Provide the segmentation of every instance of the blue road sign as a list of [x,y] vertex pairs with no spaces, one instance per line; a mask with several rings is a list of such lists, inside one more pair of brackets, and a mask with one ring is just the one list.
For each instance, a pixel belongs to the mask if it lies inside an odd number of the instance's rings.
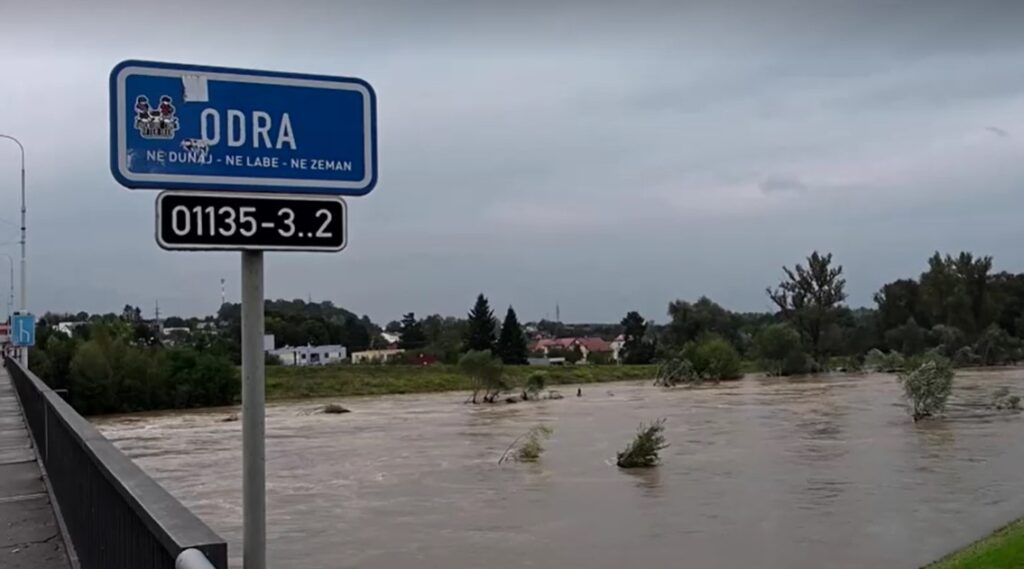
[[130,188],[364,195],[372,190],[377,180],[376,125],[376,97],[371,85],[359,79],[126,60],[115,67],[110,75],[111,171],[119,183]]
[[31,314],[14,314],[12,318],[11,334],[10,338],[13,345],[18,346],[34,346],[35,342],[35,316]]

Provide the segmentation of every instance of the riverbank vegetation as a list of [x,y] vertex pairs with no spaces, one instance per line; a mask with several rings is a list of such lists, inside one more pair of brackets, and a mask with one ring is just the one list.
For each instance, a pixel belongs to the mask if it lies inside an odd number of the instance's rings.
[[[406,394],[453,391],[473,391],[475,381],[454,365],[436,364],[429,366],[394,365],[377,366],[371,365],[348,365],[296,368],[270,365],[266,371],[267,399],[288,399],[313,397]],[[650,381],[657,373],[656,366],[643,366],[503,366],[503,379],[512,391],[518,393],[525,389],[529,394],[530,386],[544,385],[539,390],[559,385],[597,383],[637,380]]]
[[989,536],[928,566],[923,569],[1019,569],[1024,566],[1024,520],[1019,520],[997,531]]
[[238,371],[226,353],[212,346],[203,349],[193,346],[162,347],[154,339],[119,318],[97,321],[74,336],[66,336],[45,327],[41,328],[38,340],[45,348],[32,350],[31,369],[52,388],[67,390],[68,401],[82,414],[122,413],[149,410],[227,405],[236,401],[240,388]]
[[[992,257],[934,254],[919,277],[899,279],[883,285],[874,296],[874,307],[849,308],[844,268],[828,253],[814,251],[803,262],[783,267],[780,281],[764,291],[775,310],[758,313],[731,312],[707,297],[668,302],[668,324],[659,324],[632,310],[613,323],[571,324],[546,320],[522,324],[511,306],[497,319],[485,295],[479,294],[465,318],[433,314],[420,319],[410,312],[382,327],[328,301],[276,300],[265,304],[267,332],[274,335],[277,346],[341,344],[350,352],[395,346],[394,332],[405,354],[388,364],[355,371],[343,368],[284,370],[268,365],[268,394],[288,396],[405,393],[480,388],[483,376],[459,375],[456,365],[469,352],[489,352],[504,365],[499,393],[524,385],[524,375],[538,368],[523,366],[529,357],[562,356],[573,371],[543,371],[548,383],[604,381],[655,377],[654,364],[671,371],[669,384],[729,380],[759,367],[771,375],[793,375],[834,369],[896,371],[926,352],[944,357],[957,367],[1012,364],[1024,358],[1024,275],[994,271]],[[241,307],[227,302],[213,317],[145,320],[139,307],[125,306],[121,314],[46,314],[40,319],[37,344],[30,359],[33,369],[54,387],[67,389],[70,401],[84,413],[127,411],[229,403],[237,398]],[[580,338],[618,345],[618,365],[613,366],[611,350],[584,352]],[[541,338],[562,338],[572,342],[541,350],[535,341]],[[402,367],[438,361],[431,370],[413,372]],[[480,395],[496,401],[495,389]]]

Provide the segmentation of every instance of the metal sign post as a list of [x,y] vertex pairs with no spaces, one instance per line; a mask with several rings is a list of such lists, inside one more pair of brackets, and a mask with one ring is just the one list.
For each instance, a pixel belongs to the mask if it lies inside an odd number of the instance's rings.
[[262,251],[241,251],[241,285],[242,289],[241,308],[243,471],[243,565],[245,569],[266,569],[265,452],[265,363],[263,349],[264,321],[264,276]]
[[156,202],[156,239],[161,248],[173,250],[241,250],[242,319],[243,569],[266,569],[264,311],[264,250],[339,251],[347,245],[347,206],[338,196],[361,196],[370,192],[377,182],[376,97],[371,86],[361,79],[127,60],[114,68],[110,75],[110,169],[115,180],[129,188],[173,190],[161,193]]

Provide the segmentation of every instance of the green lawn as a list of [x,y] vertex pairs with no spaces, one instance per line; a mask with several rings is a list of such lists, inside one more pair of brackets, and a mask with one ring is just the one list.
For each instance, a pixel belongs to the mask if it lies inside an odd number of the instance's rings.
[[[452,365],[417,366],[407,365],[339,365],[318,367],[302,367],[266,366],[266,391],[268,399],[395,394],[467,390],[471,388],[469,380]],[[505,368],[506,381],[514,387],[523,386],[531,373],[544,373],[548,387],[562,384],[641,380],[653,380],[658,367],[653,365],[630,366],[593,365],[589,366],[553,366],[547,367],[509,366]]]
[[926,567],[925,569],[1020,569],[1024,568],[1024,519],[1015,522],[999,530],[993,534],[953,554]]

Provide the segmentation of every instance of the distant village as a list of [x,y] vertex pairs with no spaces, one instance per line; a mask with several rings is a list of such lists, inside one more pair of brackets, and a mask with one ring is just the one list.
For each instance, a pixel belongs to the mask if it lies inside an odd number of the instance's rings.
[[[277,338],[272,334],[264,335],[264,350],[270,363],[286,366],[321,366],[348,363],[359,365],[384,364],[399,360],[417,365],[431,365],[438,362],[437,358],[428,354],[407,355],[411,350],[400,348],[401,333],[382,331],[379,335],[385,345],[372,349],[350,352],[346,346],[337,344],[291,346],[287,345],[278,346]],[[539,329],[534,323],[524,325],[523,330],[529,341],[528,365],[539,366],[562,365],[584,365],[598,363],[619,363],[620,354],[625,338],[620,334],[610,341],[596,336],[578,336],[556,337]],[[195,334],[216,333],[219,324],[214,320],[197,321],[188,326],[164,326],[156,319],[147,321],[158,333],[162,344],[169,346],[187,343]],[[70,337],[78,327],[87,325],[88,321],[60,321],[54,327],[56,331]]]
[[[404,357],[409,350],[399,348],[401,333],[381,332],[381,336],[387,343],[385,347],[348,353],[345,346],[338,345],[276,346],[274,336],[269,334],[264,337],[264,351],[281,365],[289,366],[324,365],[338,364],[348,361],[353,364],[383,364],[402,357],[407,361],[419,365],[430,365],[438,362],[436,357],[421,353],[409,359]],[[528,364],[536,366],[589,364],[594,363],[618,363],[624,339],[621,334],[611,341],[598,337],[552,337],[538,330],[536,326],[526,325],[524,329],[530,339]]]

